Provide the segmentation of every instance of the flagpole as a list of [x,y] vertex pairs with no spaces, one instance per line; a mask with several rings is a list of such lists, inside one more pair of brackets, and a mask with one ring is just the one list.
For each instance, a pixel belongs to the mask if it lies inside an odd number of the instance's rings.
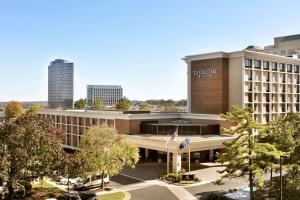
[[167,142],[167,174],[169,174],[169,155],[168,146],[169,144]]
[[188,153],[189,161],[188,165],[189,163],[189,173],[191,171],[190,166],[190,159],[191,161],[190,156],[190,145],[189,143]]

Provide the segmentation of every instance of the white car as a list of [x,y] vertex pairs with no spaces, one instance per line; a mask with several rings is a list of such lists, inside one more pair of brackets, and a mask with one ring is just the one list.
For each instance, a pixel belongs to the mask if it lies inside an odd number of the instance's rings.
[[[82,182],[78,182],[74,184],[75,189],[80,190],[85,190],[93,188],[100,187],[102,184],[102,176],[99,174],[95,176],[91,176],[87,178]],[[105,184],[109,183],[109,177],[107,173],[104,176],[104,182]]]
[[62,178],[61,180],[60,178],[60,183],[64,185],[68,185],[68,183],[72,185],[74,185],[82,180],[79,178],[72,178],[66,179],[68,178]]

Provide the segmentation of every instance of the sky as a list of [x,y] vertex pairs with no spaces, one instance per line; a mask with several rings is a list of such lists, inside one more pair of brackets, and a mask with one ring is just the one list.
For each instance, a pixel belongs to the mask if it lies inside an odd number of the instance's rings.
[[187,55],[218,51],[231,51],[240,50],[251,44],[262,46],[271,45],[274,37],[300,33],[299,15],[300,1],[276,0],[223,0],[96,0],[5,0],[0,0],[0,101],[16,100],[21,101],[47,101],[47,68],[50,62],[57,58],[65,59],[74,63],[74,99],[86,98],[86,84],[115,84],[122,85],[124,95],[133,100],[158,99],[186,99],[187,90],[186,63],[181,59]]

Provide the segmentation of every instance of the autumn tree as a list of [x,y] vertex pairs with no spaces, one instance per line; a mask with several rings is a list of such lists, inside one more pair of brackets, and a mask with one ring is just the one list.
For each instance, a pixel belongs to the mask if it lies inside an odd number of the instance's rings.
[[96,99],[98,100],[95,100],[93,104],[93,108],[97,110],[104,110],[105,106],[102,100],[100,99]]
[[221,116],[233,125],[230,129],[224,129],[225,134],[231,135],[236,137],[230,142],[224,143],[227,150],[225,152],[218,154],[218,162],[226,163],[226,168],[219,173],[225,173],[221,178],[232,178],[243,177],[248,176],[249,181],[250,193],[250,200],[253,200],[253,189],[255,185],[261,186],[264,184],[265,176],[265,169],[272,165],[278,161],[280,157],[280,153],[273,144],[265,142],[260,142],[258,137],[263,126],[258,124],[253,118],[253,112],[251,108],[245,108],[243,109],[238,106],[233,106],[231,111]]
[[23,107],[21,103],[17,101],[12,101],[8,102],[8,103],[5,108],[5,117],[6,119],[17,118],[21,116],[25,112]]
[[82,98],[80,99],[76,101],[75,100],[74,107],[74,108],[79,109],[84,109],[86,106],[86,100]]
[[149,104],[145,102],[141,102],[139,108],[140,111],[150,111],[151,107],[150,104]]
[[116,105],[116,108],[120,110],[127,110],[131,107],[132,103],[131,102],[128,98],[124,97],[123,98],[122,97]]
[[6,123],[0,126],[0,175],[3,180],[6,181],[9,193],[9,199],[13,198],[14,191],[13,186],[16,183],[21,180],[32,180],[33,178],[45,176],[52,177],[54,170],[57,173],[61,172],[65,165],[66,157],[61,144],[63,136],[60,130],[55,128],[50,121],[27,115],[24,115],[11,123]]
[[84,161],[84,172],[89,172],[85,175],[94,175],[101,172],[102,180],[102,189],[104,186],[104,176],[106,172],[111,176],[117,175],[122,169],[126,165],[132,167],[134,167],[137,162],[139,158],[139,153],[138,148],[127,140],[124,135],[118,133],[118,131],[114,128],[105,128],[98,126],[94,126],[89,129],[83,136],[81,140],[80,145],[81,149],[77,155],[78,160]]

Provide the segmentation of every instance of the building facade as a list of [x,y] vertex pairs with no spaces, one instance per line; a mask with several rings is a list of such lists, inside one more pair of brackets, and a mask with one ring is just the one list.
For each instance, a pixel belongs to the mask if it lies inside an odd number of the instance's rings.
[[254,118],[261,123],[266,123],[280,115],[284,115],[289,112],[300,113],[299,106],[300,92],[299,78],[300,74],[299,71],[300,59],[248,50],[228,53],[220,52],[187,56],[183,59],[187,62],[188,74],[188,106],[189,112],[194,113],[217,114],[229,111],[232,105],[238,105],[242,107],[251,107],[254,111]]
[[[232,141],[234,137],[222,135],[222,127],[228,127],[228,123],[222,119],[217,115],[195,114],[187,113],[156,113],[132,111],[101,111],[57,110],[42,110],[38,112],[39,118],[50,119],[56,127],[62,129],[65,134],[65,138],[63,142],[64,148],[70,151],[75,150],[79,148],[80,141],[86,131],[92,126],[97,125],[107,127],[115,127],[120,134],[125,134],[128,140],[136,145],[140,148],[140,154],[142,159],[146,159],[150,158],[155,161],[162,160],[165,162],[167,159],[167,152],[171,153],[172,162],[172,168],[173,172],[177,172],[181,169],[182,165],[186,165],[188,161],[188,149],[179,149],[178,147],[182,141],[188,137],[190,140],[190,159],[192,163],[199,162],[206,162],[216,160],[216,153],[221,151],[226,146],[222,143]],[[178,136],[175,141],[171,141],[166,147],[166,142],[173,133],[177,130]]]
[[74,77],[74,64],[65,60],[61,59],[57,59],[53,61],[52,61],[48,67],[48,107],[51,108],[71,108],[73,107],[73,103]]
[[277,55],[289,56],[287,57],[298,56],[296,57],[300,58],[300,34],[295,34],[297,35],[292,35],[279,37],[275,37],[274,40],[274,45],[266,46],[264,48],[262,51],[262,52],[269,53]]
[[98,100],[102,100],[105,106],[112,106],[118,103],[118,102],[123,96],[123,90],[121,86],[119,85],[87,85],[87,100],[88,106],[93,106],[95,101]]

